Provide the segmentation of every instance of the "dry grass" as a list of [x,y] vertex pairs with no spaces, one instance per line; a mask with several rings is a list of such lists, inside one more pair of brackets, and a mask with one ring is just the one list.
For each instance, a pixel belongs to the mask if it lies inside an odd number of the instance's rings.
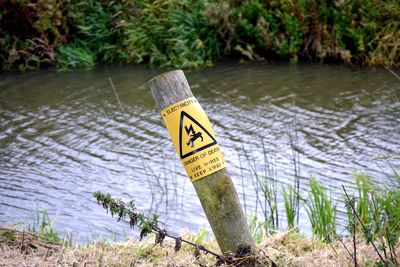
[[[354,261],[344,247],[339,241],[336,241],[331,244],[327,244],[317,240],[312,240],[296,232],[289,231],[265,237],[259,248],[261,250],[271,257],[278,266],[316,266],[320,267],[337,266],[354,266]],[[376,266],[379,261],[379,258],[372,246],[367,244],[364,240],[359,239],[357,242],[357,261],[359,266]],[[352,252],[353,248],[352,238],[342,240],[348,249]],[[398,243],[396,253],[396,255],[400,255],[399,241]]]
[[[91,244],[74,247],[44,244],[38,236],[4,228],[0,228],[0,266],[123,266],[214,266],[216,259],[209,255],[203,255],[197,260],[193,255],[193,247],[183,245],[181,251],[174,253],[174,243],[167,239],[162,247],[153,245],[153,239],[150,238],[143,242],[138,242],[133,240],[121,243],[106,244],[98,241]],[[330,245],[317,240],[312,240],[293,230],[272,235],[264,236],[263,240],[256,250],[256,266],[270,266],[270,258],[279,266],[354,266],[353,261],[340,242],[336,242]],[[372,247],[361,240],[357,241],[357,258],[359,266],[372,266],[376,265],[378,258]],[[211,250],[218,251],[216,241],[206,244]],[[352,247],[352,240],[344,240],[345,244],[351,251]],[[400,249],[397,249],[397,255],[400,255]],[[186,234],[186,238],[190,238],[190,234]]]

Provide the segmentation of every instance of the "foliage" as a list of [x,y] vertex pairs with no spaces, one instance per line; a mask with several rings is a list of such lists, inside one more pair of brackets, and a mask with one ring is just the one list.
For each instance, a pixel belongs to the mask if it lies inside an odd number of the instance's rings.
[[225,42],[224,46],[229,52],[233,46],[241,49],[236,49],[249,59],[260,58],[288,58],[294,63],[300,58],[332,62],[340,62],[362,64],[377,64],[398,65],[400,53],[399,40],[399,31],[394,28],[399,26],[400,11],[397,1],[376,1],[372,0],[354,1],[347,0],[343,1],[269,1],[265,2],[253,0],[238,4],[234,1],[227,3],[222,1],[213,4],[208,15],[211,24],[216,26]]
[[[350,229],[354,224],[356,227],[356,231],[363,236],[366,241],[376,247],[374,241],[379,241],[379,249],[384,252],[382,257],[386,262],[399,263],[396,256],[395,246],[400,238],[400,189],[400,180],[397,172],[393,170],[397,183],[393,187],[385,188],[380,188],[372,182],[371,177],[361,174],[355,174],[357,185],[357,193],[355,197],[350,197],[345,191],[347,199],[345,201],[349,217],[349,224],[346,228]],[[352,219],[354,212],[357,220]]]
[[248,218],[248,225],[253,239],[256,244],[260,244],[263,238],[264,235],[265,237],[267,227],[265,226],[265,222],[261,222],[258,217],[257,215],[253,215],[249,217]]
[[45,207],[41,212],[36,205],[35,210],[35,215],[33,219],[33,221],[31,225],[29,225],[27,230],[32,233],[36,234],[43,238],[43,239],[46,243],[55,244],[59,243],[61,240],[58,232],[54,230],[54,226],[55,220],[51,221],[49,215]]
[[91,51],[85,45],[81,43],[73,44],[65,45],[61,46],[58,50],[59,56],[57,62],[57,67],[60,69],[65,70],[69,69],[88,68],[94,67],[96,63],[95,54]]
[[262,59],[262,56],[275,57],[290,58],[293,62],[297,62],[297,55],[303,43],[299,19],[291,15],[290,8],[290,4],[285,2],[278,2],[262,3],[258,1],[245,1],[236,7],[233,1],[228,6],[222,1],[209,8],[209,13],[210,21],[219,28],[219,32],[226,33],[230,33],[222,36],[226,44],[225,46],[228,53],[232,47],[251,60],[258,59]]
[[36,68],[49,65],[54,64],[56,57],[55,51],[58,46],[67,41],[68,33],[67,20],[62,1],[57,1],[45,0],[41,1],[21,0],[13,0],[11,1],[0,1],[0,64],[2,69],[8,69],[17,68],[21,70]]
[[200,227],[197,233],[197,234],[191,236],[189,240],[190,241],[193,243],[204,246],[205,245],[210,242],[209,237],[209,232],[207,228],[205,227]]
[[300,60],[310,60],[324,62],[342,62],[350,64],[399,66],[400,48],[400,7],[397,0],[325,1],[261,1],[257,0],[235,1],[197,1],[191,0],[175,1],[165,0],[153,1],[137,0],[133,1],[65,0],[50,1],[14,0],[9,1],[1,0],[0,5],[0,63],[2,70],[17,69],[24,70],[54,65],[62,69],[91,67],[100,63],[147,63],[160,66],[171,66],[177,68],[196,68],[212,65],[220,55],[239,56],[247,60],[262,60],[287,59],[294,63]]
[[381,229],[383,236],[387,237],[387,240],[390,245],[394,245],[400,237],[400,191],[391,189],[387,193],[382,195],[377,199],[377,203],[383,218],[383,224]]
[[15,241],[16,237],[15,232],[7,229],[8,230],[3,231],[0,236],[0,241],[3,243],[7,244],[11,244]]
[[[351,224],[355,223],[357,229],[359,229],[361,233],[363,233],[366,240],[371,240],[373,235],[377,233],[381,227],[380,224],[381,219],[374,206],[375,205],[373,201],[375,201],[370,193],[374,188],[375,186],[373,185],[370,177],[364,174],[355,174],[357,194],[357,196],[352,202],[354,203],[350,203],[346,204],[349,222],[348,229],[350,233]],[[350,205],[354,205],[357,213],[361,221],[366,228],[366,230],[362,232],[361,227],[357,221],[353,222],[353,213]]]
[[[388,188],[380,188],[372,182],[371,177],[364,174],[355,174],[355,178],[357,183],[357,192],[355,202],[355,208],[361,222],[367,230],[362,232],[366,240],[370,240],[375,239],[380,236],[387,236],[389,243],[395,243],[400,236],[400,191],[395,187],[400,187],[400,183],[396,186]],[[352,213],[348,206],[348,214]],[[357,229],[362,229],[359,225]]]
[[310,180],[310,186],[309,197],[306,203],[306,210],[313,229],[313,234],[314,234],[321,239],[328,241],[332,241],[336,232],[336,205],[337,204],[333,205],[331,199],[329,198],[325,189],[313,176]]
[[147,60],[151,64],[162,66],[172,66],[182,68],[195,68],[202,66],[211,65],[219,53],[219,43],[217,37],[216,29],[208,26],[206,18],[204,17],[205,3],[202,1],[193,1],[186,0],[177,2],[165,1],[157,1],[150,3],[147,1],[137,1],[137,5],[135,10],[135,14],[127,19],[122,25],[124,37],[124,45],[131,61],[138,63],[146,62]]
[[70,24],[71,34],[69,43],[58,48],[57,66],[62,69],[75,68],[87,68],[92,67],[98,63],[117,63],[126,60],[126,55],[123,50],[121,26],[120,17],[124,10],[125,6],[122,1],[103,1],[90,0],[86,1],[76,0],[71,0],[68,4],[68,16]]
[[287,190],[282,185],[281,190],[281,191],[284,202],[285,209],[288,228],[289,229],[295,228],[296,225],[295,220],[298,216],[298,214],[296,208],[295,200],[296,200],[295,196],[297,196],[300,200],[304,201],[304,199],[300,196],[299,192],[297,192],[293,186],[289,185],[288,190]]
[[283,196],[286,214],[288,228],[294,228],[295,224],[295,216],[294,201],[293,203],[294,197],[293,199],[294,192],[294,188],[290,186],[288,192],[282,185],[281,190],[282,196]]

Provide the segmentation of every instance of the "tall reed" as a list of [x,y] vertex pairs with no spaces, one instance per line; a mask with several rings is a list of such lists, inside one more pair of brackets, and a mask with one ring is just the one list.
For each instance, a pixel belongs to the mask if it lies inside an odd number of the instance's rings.
[[[242,143],[242,148],[244,156],[248,165],[254,188],[256,195],[256,204],[260,206],[265,220],[264,225],[266,228],[277,229],[279,226],[279,215],[277,195],[278,182],[276,174],[275,166],[271,157],[269,157],[264,144],[264,140],[261,140],[263,151],[263,172],[258,172],[257,167],[256,161],[254,158],[249,152],[245,150]],[[259,191],[261,191],[261,195]]]

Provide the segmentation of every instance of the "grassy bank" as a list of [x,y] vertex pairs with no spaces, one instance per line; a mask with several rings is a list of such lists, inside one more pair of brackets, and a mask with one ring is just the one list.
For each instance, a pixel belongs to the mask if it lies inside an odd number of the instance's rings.
[[[310,180],[307,192],[300,192],[293,186],[285,187],[281,184],[281,191],[282,197],[277,196],[278,192],[273,190],[279,186],[267,177],[257,176],[263,195],[257,197],[264,214],[264,218],[255,216],[249,220],[249,225],[253,238],[258,245],[260,253],[264,253],[266,240],[274,239],[282,229],[277,211],[281,205],[284,205],[285,217],[287,221],[287,231],[298,238],[296,246],[302,242],[311,242],[313,249],[316,244],[324,243],[324,249],[329,248],[338,256],[326,266],[332,266],[332,262],[336,262],[344,256],[344,262],[347,266],[346,257],[360,266],[365,266],[365,264],[381,266],[400,266],[400,259],[398,254],[400,237],[400,175],[393,169],[393,177],[388,177],[388,184],[382,187],[373,182],[372,178],[364,174],[354,174],[355,184],[352,188],[343,186],[342,200],[333,200],[330,196],[330,192],[313,177]],[[176,239],[181,237],[168,236],[168,230],[158,227],[158,216],[147,217],[136,209],[134,202],[126,203],[119,199],[115,199],[109,194],[95,192],[93,195],[99,204],[112,216],[116,217],[118,221],[125,220],[132,226],[136,225],[139,229],[141,238],[151,233],[156,233],[155,246],[162,242],[167,234],[168,238]],[[312,229],[313,237],[312,241],[299,233],[303,228],[298,221],[300,208],[305,209]],[[343,205],[347,209],[348,219],[339,223],[347,229],[338,229],[336,215],[339,205]],[[317,251],[315,255],[312,248],[303,257],[309,259],[317,256],[318,252],[333,256],[326,251]],[[308,266],[306,262],[295,262],[299,259],[295,258],[293,266],[303,265]],[[282,266],[291,266],[292,261],[288,261]],[[292,257],[288,255],[280,255],[286,260]],[[283,199],[283,203],[276,200]],[[364,253],[373,253],[365,256]]]
[[[252,217],[249,221],[249,227],[256,244],[256,249],[250,259],[257,266],[325,266],[400,266],[400,176],[395,170],[389,186],[384,187],[374,184],[371,178],[363,174],[355,174],[355,187],[343,188],[344,204],[348,212],[348,220],[340,224],[346,225],[347,231],[339,231],[336,227],[336,213],[338,204],[329,197],[329,193],[315,178],[311,178],[307,195],[301,195],[294,187],[282,188],[283,203],[277,203],[273,193],[264,196],[266,203],[275,209],[268,209],[264,218]],[[136,209],[134,202],[124,202],[98,192],[93,194],[99,205],[118,221],[128,223],[131,227],[136,226],[140,235],[141,243],[134,238],[121,243],[111,242],[104,239],[85,244],[74,245],[71,235],[63,239],[54,229],[54,223],[45,209],[41,211],[37,209],[33,221],[22,230],[7,228],[0,228],[0,249],[4,257],[0,257],[0,265],[11,266],[35,265],[44,266],[207,266],[215,266],[220,253],[216,240],[210,240],[206,231],[202,230],[197,234],[183,233],[179,238],[169,235],[168,230],[159,227],[157,214],[149,217]],[[313,237],[308,237],[301,233],[301,227],[297,221],[299,215],[295,207],[296,197],[300,202],[302,208],[306,209],[312,229]],[[287,219],[287,229],[277,228],[275,210],[278,205],[284,205]],[[231,262],[242,261],[238,253],[233,253]],[[264,186],[277,186],[270,183],[264,183]],[[265,187],[264,192],[272,189]]]
[[[2,252],[0,259],[0,266],[135,266],[215,266],[215,258],[209,255],[202,255],[196,259],[192,248],[183,246],[178,253],[174,253],[174,243],[167,240],[162,247],[153,245],[154,235],[142,242],[130,241],[111,244],[99,241],[75,247],[65,245],[53,244],[49,245],[38,236],[4,228],[0,228],[0,244]],[[312,240],[292,230],[271,235],[264,235],[257,247],[255,255],[256,263],[261,266],[271,266],[271,261],[280,266],[354,266],[353,260],[340,242],[335,242],[327,244],[317,240]],[[357,239],[358,257],[358,266],[380,266],[379,259],[371,246],[367,245],[364,239]],[[201,243],[210,248],[217,250],[217,245],[215,241]],[[351,248],[354,241],[350,239],[344,239],[344,244]],[[197,238],[194,234],[185,233],[184,237],[193,240]],[[400,251],[398,248],[396,253],[400,255]]]
[[164,0],[158,1],[127,1],[67,0],[53,1],[13,0],[0,2],[0,65],[3,70],[17,69],[22,70],[54,66],[60,69],[81,68],[89,68],[101,63],[109,64],[122,63],[148,63],[153,65],[180,68],[195,68],[209,66],[222,56],[239,57],[243,60],[287,60],[295,63],[301,60],[321,62],[341,62],[346,64],[399,66],[400,48],[400,7],[397,0],[383,1],[375,0],[349,1],[215,1],[195,0],[173,1]]

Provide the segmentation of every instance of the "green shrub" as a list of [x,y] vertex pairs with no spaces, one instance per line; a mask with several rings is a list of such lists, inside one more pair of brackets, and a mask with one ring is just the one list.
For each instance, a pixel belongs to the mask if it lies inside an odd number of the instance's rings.
[[95,66],[96,62],[96,54],[93,52],[82,43],[79,43],[61,46],[58,50],[59,55],[57,61],[57,67],[64,70],[71,69],[86,68],[90,68]]
[[[269,1],[249,0],[241,1],[169,0],[147,1],[143,0],[127,1],[71,0],[45,0],[41,1],[27,0],[0,1],[0,64],[2,69],[29,69],[55,65],[61,68],[72,68],[89,65],[87,56],[80,63],[78,58],[71,57],[71,53],[84,53],[93,57],[93,66],[98,63],[148,63],[159,66],[170,66],[176,68],[195,68],[212,65],[222,53],[228,56],[239,56],[247,60],[265,60],[284,59],[295,63],[299,60],[308,60],[324,62],[342,62],[350,64],[399,66],[400,50],[400,7],[397,0],[321,1],[290,0],[280,1]],[[74,62],[69,64],[65,61],[71,58]]]
[[[123,46],[122,42],[123,38],[119,22],[124,12],[129,14],[128,10],[125,10],[126,6],[122,2],[89,0],[85,1],[79,0],[71,0],[68,8],[69,12],[68,14],[70,23],[70,27],[72,31],[71,38],[72,44],[75,49],[81,50],[85,50],[87,54],[91,54],[93,58],[93,63],[117,63],[126,60],[126,55],[123,50]],[[59,57],[64,57],[62,49],[59,53]],[[77,65],[87,65],[85,61]]]
[[9,1],[0,1],[0,61],[1,69],[12,69],[17,68],[21,70],[37,68],[54,64],[56,57],[55,51],[58,46],[67,41],[68,37],[68,30],[63,1],[57,1],[45,0],[41,1],[23,0],[13,0]]
[[135,12],[132,16],[127,17],[125,22],[121,26],[123,30],[124,40],[124,46],[129,57],[128,61],[137,63],[148,62],[151,64],[161,66],[172,66],[178,68],[195,68],[203,66],[211,65],[218,55],[219,51],[219,43],[215,29],[209,26],[204,16],[205,5],[203,1],[190,1],[186,0],[177,2],[165,1],[157,1],[150,3],[146,1],[137,1]]

